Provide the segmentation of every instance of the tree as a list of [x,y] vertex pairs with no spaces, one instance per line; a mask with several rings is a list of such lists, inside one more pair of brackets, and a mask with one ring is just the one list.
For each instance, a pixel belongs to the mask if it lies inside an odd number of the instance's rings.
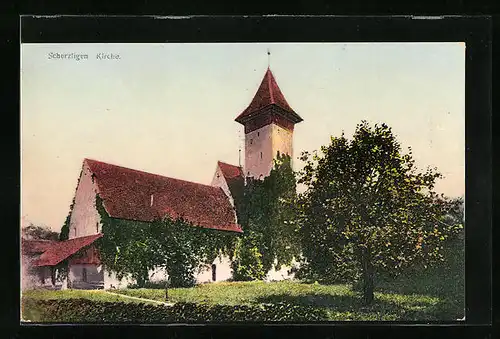
[[40,240],[58,240],[59,234],[56,232],[52,231],[49,227],[45,226],[38,226],[31,223],[29,223],[27,227],[23,227],[22,232],[23,237],[27,239]]
[[364,120],[357,128],[351,141],[343,136],[331,138],[331,143],[312,155],[305,151],[300,158],[306,163],[298,181],[308,188],[300,197],[299,233],[301,238],[305,266],[318,276],[324,274],[342,276],[351,280],[358,279],[362,282],[364,303],[369,304],[374,300],[374,278],[377,273],[396,275],[411,266],[420,265],[425,266],[443,259],[443,242],[463,226],[447,217],[460,206],[457,202],[437,194],[433,191],[436,180],[443,176],[434,169],[418,172],[410,150],[404,155],[391,129],[386,124],[371,126]]
[[234,258],[231,264],[233,272],[233,279],[237,281],[244,281],[261,280],[265,278],[266,273],[263,267],[262,260],[262,256],[257,245],[257,237],[253,232],[238,240],[234,254]]
[[[284,265],[290,264],[293,258],[297,258],[300,251],[299,242],[295,232],[296,210],[296,183],[295,174],[292,169],[290,156],[278,154],[270,174],[262,180],[247,178],[242,201],[236,203],[240,204],[238,219],[244,231],[243,239],[239,244],[239,248],[233,259],[233,272],[241,272],[234,275],[235,279],[254,279],[258,276],[264,277],[275,265],[278,269]],[[254,272],[251,276],[244,278],[243,273],[247,271],[245,267],[238,268],[239,264],[244,265],[250,258],[254,268],[252,272],[258,267],[262,270],[262,274]],[[246,255],[245,259],[237,256]],[[255,264],[258,260],[262,264]]]

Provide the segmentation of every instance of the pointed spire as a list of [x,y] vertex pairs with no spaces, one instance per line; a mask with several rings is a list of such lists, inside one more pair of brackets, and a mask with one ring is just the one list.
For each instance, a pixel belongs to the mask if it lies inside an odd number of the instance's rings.
[[248,118],[262,109],[270,105],[274,105],[278,106],[293,117],[296,122],[302,121],[302,117],[301,119],[288,104],[278,85],[270,68],[268,68],[254,97],[250,104],[235,120],[239,122]]

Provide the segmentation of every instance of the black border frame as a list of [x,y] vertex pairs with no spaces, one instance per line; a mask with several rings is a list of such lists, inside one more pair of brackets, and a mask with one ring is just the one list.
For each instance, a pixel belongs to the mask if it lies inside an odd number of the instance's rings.
[[[491,81],[492,61],[492,18],[487,16],[454,16],[432,17],[396,16],[266,16],[193,16],[178,19],[162,16],[71,16],[39,17],[23,16],[20,21],[21,29],[21,43],[65,43],[76,42],[94,43],[203,42],[389,42],[437,42],[466,41],[466,129],[465,133],[466,155],[466,322],[432,323],[442,325],[431,327],[456,331],[462,335],[473,329],[484,330],[492,324],[492,170],[491,115],[492,86]],[[383,323],[336,322],[328,324],[317,325],[307,324],[310,330],[324,328],[332,334],[356,329],[405,328],[416,334],[427,325],[420,323]],[[23,324],[20,330],[28,332],[42,327]],[[222,325],[194,326],[199,329],[216,327],[220,329]],[[298,327],[288,325],[292,333],[297,331]],[[275,328],[283,325],[269,325],[262,328]],[[248,328],[251,324],[235,326]],[[124,331],[131,326],[123,325]],[[96,326],[86,326],[90,330]],[[18,305],[16,311],[18,317],[19,309]],[[109,326],[100,326],[104,330]]]

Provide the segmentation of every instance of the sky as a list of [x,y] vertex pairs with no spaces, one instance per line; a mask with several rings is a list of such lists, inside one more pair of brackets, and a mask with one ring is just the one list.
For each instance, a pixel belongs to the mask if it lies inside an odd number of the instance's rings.
[[[313,151],[330,142],[330,136],[339,136],[343,130],[349,139],[361,120],[389,125],[404,148],[411,146],[417,166],[423,170],[428,166],[435,167],[445,176],[436,186],[436,190],[449,196],[464,196],[465,189],[465,43],[401,43],[213,44],[22,44],[21,50],[21,213],[23,220],[47,226],[59,232],[68,213],[84,157],[135,169],[210,185],[218,160],[238,165],[240,147],[244,155],[243,126],[233,121],[250,103],[269,64],[278,84],[289,104],[305,120],[294,127],[294,159],[303,151]],[[88,59],[57,59],[49,57],[50,53],[88,54]],[[110,60],[96,59],[97,53],[113,53],[121,58]],[[302,167],[298,159],[293,162],[296,170]]]

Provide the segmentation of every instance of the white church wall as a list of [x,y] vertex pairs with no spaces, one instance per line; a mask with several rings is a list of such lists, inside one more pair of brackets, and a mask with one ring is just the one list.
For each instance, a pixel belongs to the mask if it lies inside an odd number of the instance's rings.
[[104,272],[101,266],[93,264],[76,264],[68,266],[68,287],[75,289],[89,289],[102,288],[104,285]]
[[[229,280],[232,276],[231,262],[228,256],[220,256],[214,260],[213,264],[216,264],[216,282]],[[122,288],[126,288],[130,285],[135,284],[135,280],[129,277],[118,281],[116,274],[107,272],[104,275],[104,289],[109,289],[114,288],[118,289]],[[195,276],[196,284],[215,282],[212,279],[212,265],[206,265],[199,270]],[[165,268],[157,268],[149,271],[149,280],[152,282],[164,282],[168,277]]]
[[288,154],[293,160],[293,132],[283,128],[275,124],[271,124],[272,136],[272,151],[275,158],[278,151],[282,154]]
[[[296,267],[298,264],[294,259],[290,265],[283,266],[278,269],[277,270],[275,266],[270,270],[266,276],[265,281],[275,281],[288,280],[292,280],[295,278],[295,274],[289,274],[288,272],[292,267]],[[275,264],[276,266],[276,261]]]
[[249,175],[258,178],[262,175],[264,177],[269,174],[273,166],[273,161],[276,157],[278,151],[282,154],[287,154],[293,157],[293,131],[290,131],[281,127],[276,124],[272,123],[249,133],[245,134],[245,175]]
[[128,276],[125,277],[121,279],[118,279],[115,273],[105,270],[103,270],[104,280],[104,289],[121,289],[126,288],[130,285],[134,284],[135,280]]
[[251,176],[258,179],[261,175],[264,177],[268,175],[272,167],[273,159],[274,157],[272,147],[272,125],[267,125],[254,131],[250,132],[245,135],[245,176]]
[[[216,278],[215,282],[226,281],[232,277],[232,273],[230,257],[226,256],[220,256],[214,260],[213,264],[215,265]],[[205,283],[214,282],[212,279],[212,265],[207,265],[202,267],[198,273],[196,277],[197,283]]]
[[92,179],[92,173],[86,163],[84,163],[82,172],[76,192],[75,201],[72,212],[70,222],[69,239],[96,234],[100,232],[100,217],[96,208],[96,198],[97,186]]

